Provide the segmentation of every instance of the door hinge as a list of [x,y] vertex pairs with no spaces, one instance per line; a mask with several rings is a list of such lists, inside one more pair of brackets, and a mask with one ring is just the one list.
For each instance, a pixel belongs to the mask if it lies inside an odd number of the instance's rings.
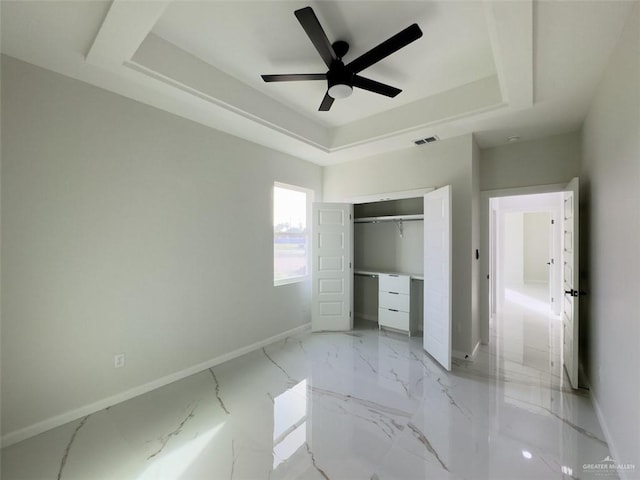
[[351,318],[352,314],[351,310],[349,313],[349,318]]
[[349,269],[353,268],[352,267],[352,262],[349,262]]

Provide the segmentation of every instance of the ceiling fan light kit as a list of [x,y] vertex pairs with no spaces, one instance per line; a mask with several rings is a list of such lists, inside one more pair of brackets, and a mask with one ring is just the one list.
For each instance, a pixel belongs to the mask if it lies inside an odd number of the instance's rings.
[[328,93],[332,98],[337,99],[341,99],[349,97],[353,92],[353,87],[347,84],[342,83],[338,83],[333,85],[330,85],[328,89]]
[[341,99],[349,97],[352,93],[354,87],[390,97],[394,97],[400,93],[400,89],[360,76],[358,73],[408,45],[422,36],[422,32],[417,24],[413,24],[370,50],[346,65],[342,61],[343,56],[348,52],[350,46],[347,42],[339,40],[331,44],[311,7],[306,7],[293,12],[326,65],[330,69],[324,74],[319,73],[307,74],[284,74],[262,75],[264,82],[304,81],[309,80],[327,80],[327,90],[319,108],[320,111],[328,111],[332,106],[334,99]]

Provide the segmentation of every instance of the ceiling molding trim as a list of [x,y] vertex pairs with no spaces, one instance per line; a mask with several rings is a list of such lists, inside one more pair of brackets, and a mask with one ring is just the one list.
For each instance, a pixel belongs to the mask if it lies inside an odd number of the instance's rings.
[[519,0],[503,2],[485,2],[485,15],[502,93],[503,98],[508,102],[510,107],[517,109],[531,107],[534,101],[533,48],[534,41],[533,16],[533,0]]
[[252,121],[259,121],[266,125],[278,125],[279,130],[297,138],[304,138],[311,144],[328,148],[329,131],[307,117],[267,96],[197,57],[154,34],[149,34],[128,64],[137,65],[139,70],[146,74],[194,93],[220,108],[230,110]]
[[[247,121],[262,125],[278,133],[282,134],[311,146],[325,153],[330,153],[329,149],[323,145],[272,122],[223,101],[215,97],[160,73],[135,62],[131,61],[123,63],[125,67],[156,81],[172,89],[178,89],[187,94],[195,97],[230,113],[237,115]],[[224,127],[220,126],[219,128],[224,131]]]
[[114,0],[86,56],[87,62],[106,66],[121,65],[132,57],[172,0],[137,1],[127,0]]
[[497,110],[506,106],[501,94],[497,77],[493,75],[412,103],[353,123],[337,129],[331,151],[337,151],[374,140],[383,139],[449,122],[461,118]]

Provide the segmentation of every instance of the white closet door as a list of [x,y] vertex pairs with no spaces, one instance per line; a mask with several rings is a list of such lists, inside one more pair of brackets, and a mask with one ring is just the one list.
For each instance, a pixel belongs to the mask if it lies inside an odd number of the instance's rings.
[[353,326],[352,313],[352,288],[353,276],[352,272],[353,234],[352,212],[353,208],[352,204],[329,203],[314,203],[313,207],[312,284],[312,331],[342,331],[351,330]]
[[424,332],[423,345],[425,350],[447,370],[451,370],[452,295],[452,279],[451,272],[452,268],[451,219],[451,186],[446,186],[424,195]]
[[579,192],[578,187],[579,183],[578,178],[574,178],[567,186],[563,196],[563,231],[563,288],[564,292],[563,299],[563,361],[572,388],[578,389],[578,357],[579,335],[579,264],[578,259],[579,247],[579,226],[578,222],[579,212],[578,208]]

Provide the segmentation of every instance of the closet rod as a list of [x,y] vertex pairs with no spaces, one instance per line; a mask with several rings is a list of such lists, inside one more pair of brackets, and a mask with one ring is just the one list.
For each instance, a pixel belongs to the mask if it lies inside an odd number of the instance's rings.
[[356,223],[379,223],[386,222],[409,221],[419,221],[424,219],[424,215],[420,214],[413,215],[403,215],[389,216],[367,217],[355,218],[354,221]]

